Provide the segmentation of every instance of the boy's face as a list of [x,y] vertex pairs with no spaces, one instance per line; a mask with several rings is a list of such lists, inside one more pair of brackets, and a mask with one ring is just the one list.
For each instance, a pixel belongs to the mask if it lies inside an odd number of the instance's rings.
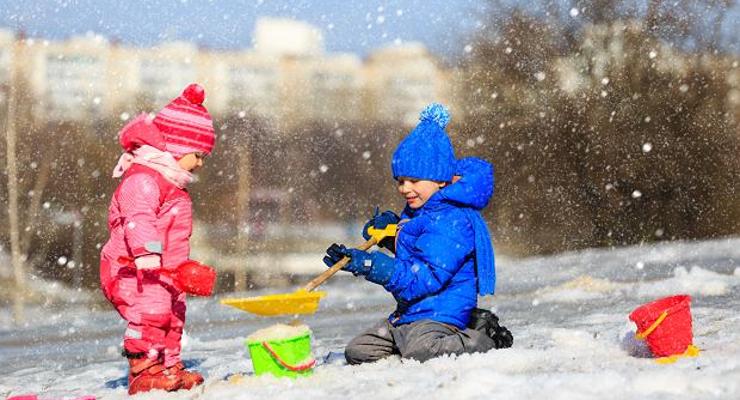
[[407,203],[411,208],[416,209],[421,208],[433,194],[446,185],[447,184],[428,180],[421,180],[412,178],[400,177],[398,179],[398,189],[400,194],[405,198]]
[[189,153],[185,155],[177,161],[180,167],[190,172],[193,172],[203,166],[205,154],[200,152],[196,152],[192,153]]

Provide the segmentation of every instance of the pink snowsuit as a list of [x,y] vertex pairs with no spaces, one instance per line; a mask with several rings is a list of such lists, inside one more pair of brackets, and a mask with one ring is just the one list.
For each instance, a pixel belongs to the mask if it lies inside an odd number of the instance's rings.
[[165,179],[160,173],[146,166],[135,164],[125,172],[122,180],[114,194],[109,208],[108,223],[110,238],[102,249],[100,272],[102,288],[106,297],[128,323],[124,336],[124,349],[130,353],[144,353],[150,358],[162,358],[166,368],[180,362],[181,340],[186,313],[185,293],[175,287],[169,277],[157,271],[144,270],[141,282],[137,281],[136,268],[132,261],[136,257],[153,254],[161,255],[162,269],[172,271],[181,263],[189,259],[189,240],[192,230],[192,203],[187,190],[179,188]]

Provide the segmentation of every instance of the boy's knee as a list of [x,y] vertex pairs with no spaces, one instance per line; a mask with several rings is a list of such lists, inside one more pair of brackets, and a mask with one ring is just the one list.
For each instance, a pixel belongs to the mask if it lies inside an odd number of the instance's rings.
[[345,351],[345,358],[348,363],[353,365],[370,362],[376,361],[379,357],[373,355],[372,349],[369,346],[358,343],[355,339],[346,346]]
[[361,351],[355,346],[348,345],[345,349],[344,355],[346,360],[348,364],[354,365],[363,363],[368,361],[366,361],[367,358],[365,353]]
[[345,347],[345,358],[348,363],[349,364],[353,365],[378,361],[383,358],[388,357],[391,353],[387,351],[384,347],[371,345],[353,340]]

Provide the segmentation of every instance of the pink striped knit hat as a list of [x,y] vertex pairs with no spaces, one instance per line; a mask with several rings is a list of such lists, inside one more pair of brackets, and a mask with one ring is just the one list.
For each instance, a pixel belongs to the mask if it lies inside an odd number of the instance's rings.
[[165,149],[177,158],[193,152],[203,152],[209,155],[215,144],[215,134],[212,119],[206,108],[202,104],[205,98],[205,90],[199,85],[194,83],[187,86],[179,97],[174,99],[155,116],[153,122],[165,137]]

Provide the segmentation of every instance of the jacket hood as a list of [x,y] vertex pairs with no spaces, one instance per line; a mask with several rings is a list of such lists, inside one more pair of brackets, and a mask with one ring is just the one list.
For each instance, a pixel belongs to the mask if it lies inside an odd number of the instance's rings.
[[493,195],[495,183],[494,180],[494,169],[492,164],[484,160],[472,157],[460,159],[456,163],[456,175],[461,177],[458,181],[440,190],[441,201],[451,202],[478,210],[485,208]]
[[152,119],[147,113],[142,113],[122,128],[119,134],[119,141],[124,151],[129,152],[143,145],[148,145],[165,152],[165,138],[157,127],[152,121]]

